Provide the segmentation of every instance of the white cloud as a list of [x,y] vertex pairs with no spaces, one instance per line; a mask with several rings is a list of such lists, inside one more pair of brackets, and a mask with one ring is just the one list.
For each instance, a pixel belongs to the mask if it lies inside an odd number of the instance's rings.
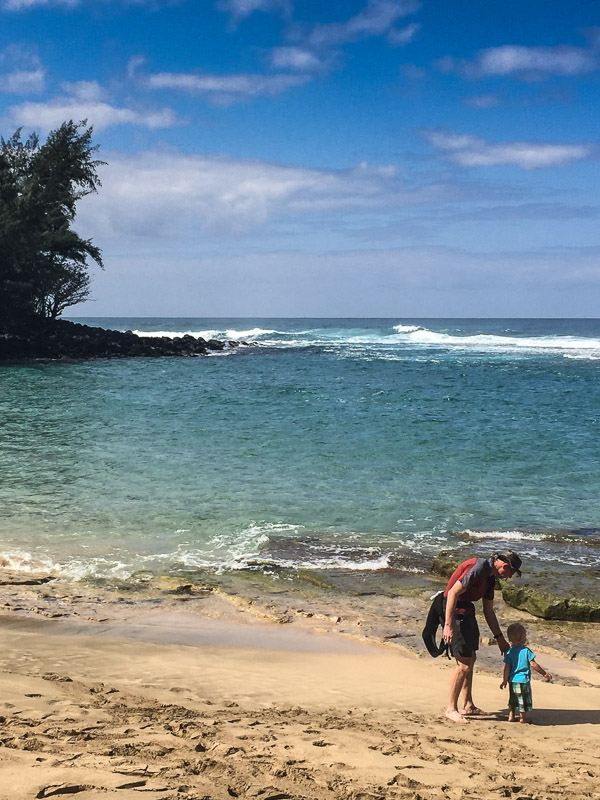
[[399,29],[393,29],[388,32],[388,41],[394,46],[404,46],[412,42],[416,37],[420,29],[420,24],[414,23]]
[[0,74],[0,92],[19,94],[39,93],[43,90],[45,82],[45,71],[41,68],[31,70],[17,70],[4,74]]
[[[0,0],[0,8],[9,11],[26,11],[31,8],[38,7],[46,7],[55,6],[73,8],[81,4],[85,0]],[[127,0],[132,4],[136,3],[153,2],[153,0]]]
[[94,82],[82,82],[74,85],[78,94],[71,96],[58,97],[44,103],[27,102],[10,107],[6,112],[6,116],[11,124],[46,131],[59,126],[67,119],[79,120],[86,119],[96,132],[115,125],[129,124],[155,128],[173,127],[181,122],[171,109],[147,110],[141,111],[114,106],[93,96],[96,89]]
[[437,65],[443,72],[457,72],[472,78],[513,75],[528,79],[541,79],[547,76],[575,76],[594,71],[598,68],[597,46],[593,45],[588,49],[565,45],[554,47],[530,47],[518,45],[505,45],[479,51],[473,61],[459,60],[448,57],[438,60]]
[[136,77],[139,67],[143,65],[146,61],[145,57],[140,55],[136,55],[131,57],[128,62],[127,67],[127,76],[129,79],[133,79]]
[[466,98],[463,99],[463,103],[466,105],[476,109],[488,109],[498,107],[501,102],[500,96],[493,94],[483,94]]
[[27,94],[41,92],[44,87],[46,74],[39,57],[35,51],[21,45],[10,45],[0,52],[0,92],[19,94]]
[[256,11],[282,13],[286,15],[292,12],[292,0],[220,0],[218,6],[224,11],[232,16],[236,20],[245,18]]
[[344,22],[319,24],[313,27],[307,38],[307,42],[314,47],[338,45],[368,37],[382,35],[390,32],[397,20],[418,10],[420,4],[414,0],[368,0],[367,5],[363,11]]
[[505,75],[517,72],[522,72],[559,75],[577,75],[594,70],[597,66],[596,60],[591,53],[579,48],[565,46],[553,48],[513,46],[508,45],[483,51],[479,57],[477,66],[480,73],[484,75]]
[[84,102],[98,102],[106,100],[106,92],[97,81],[78,81],[76,82],[64,82],[62,85],[63,90],[77,100]]
[[570,162],[586,159],[592,155],[594,148],[588,144],[555,144],[540,142],[509,142],[501,144],[492,144],[477,136],[449,134],[435,131],[430,131],[425,134],[432,145],[446,154],[449,159],[464,166],[482,166],[515,165],[527,170],[564,165]]
[[60,5],[70,7],[77,6],[80,0],[4,0],[2,7],[7,10],[12,11],[18,11],[25,10],[37,6],[41,6]]
[[330,61],[305,48],[293,46],[284,46],[276,48],[271,51],[270,58],[272,68],[277,69],[285,69],[301,71],[316,71],[325,68],[329,65]]
[[226,157],[172,153],[147,152],[136,155],[103,153],[102,157],[110,164],[101,171],[103,189],[85,208],[94,209],[89,221],[97,236],[151,234],[177,238],[181,229],[197,232],[199,224],[211,230],[247,232],[280,215],[307,215],[340,210],[357,210],[384,207],[391,202],[409,202],[409,195],[398,178],[395,167],[360,164],[349,170],[329,170],[292,167],[254,160],[231,159]]
[[301,86],[309,80],[309,76],[296,74],[276,74],[270,75],[239,73],[233,74],[156,73],[148,76],[148,85],[154,89],[174,89],[196,94],[204,94],[210,101],[220,104],[229,104],[242,101],[259,96],[274,96],[294,87]]

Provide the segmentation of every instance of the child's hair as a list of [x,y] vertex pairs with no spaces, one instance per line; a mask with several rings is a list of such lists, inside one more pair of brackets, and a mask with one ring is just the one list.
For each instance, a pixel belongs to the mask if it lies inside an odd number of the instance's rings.
[[520,639],[526,635],[526,628],[520,623],[516,622],[510,624],[507,629],[507,634],[509,641],[513,644]]

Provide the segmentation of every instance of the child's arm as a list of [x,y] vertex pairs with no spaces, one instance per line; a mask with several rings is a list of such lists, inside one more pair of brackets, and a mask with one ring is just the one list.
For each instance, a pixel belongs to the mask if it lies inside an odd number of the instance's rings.
[[508,663],[504,665],[503,679],[502,682],[500,686],[501,689],[504,689],[507,685],[510,672],[510,666]]
[[530,664],[538,673],[542,675],[547,682],[552,682],[552,675],[542,667],[537,664],[535,660],[531,660]]

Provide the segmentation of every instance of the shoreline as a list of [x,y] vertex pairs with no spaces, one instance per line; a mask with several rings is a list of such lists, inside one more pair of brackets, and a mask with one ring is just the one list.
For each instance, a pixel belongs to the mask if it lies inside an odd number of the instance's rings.
[[[534,726],[509,725],[506,721],[505,694],[498,689],[499,672],[476,674],[476,701],[496,716],[457,727],[442,717],[451,663],[367,642],[352,642],[352,651],[340,650],[341,636],[310,633],[322,649],[309,650],[292,626],[251,618],[205,625],[209,638],[196,644],[154,643],[138,638],[102,634],[98,623],[80,623],[76,633],[72,621],[28,619],[14,615],[0,618],[0,770],[3,780],[0,796],[17,800],[75,794],[83,800],[111,797],[133,800],[143,792],[170,800],[226,800],[231,797],[282,798],[320,800],[473,798],[483,800],[497,795],[578,800],[596,797],[600,735],[600,686],[534,684]],[[240,627],[252,632],[254,639],[231,640]],[[173,615],[161,618],[166,630],[174,630]],[[154,634],[161,626],[151,610],[146,615],[157,623]],[[220,626],[226,642],[214,639]],[[297,646],[285,648],[291,636]]]
[[[37,576],[0,570],[0,618],[9,626],[49,621],[48,633],[107,636],[111,632],[124,638],[194,646],[217,644],[246,645],[261,637],[274,642],[277,650],[285,647],[314,650],[317,638],[327,636],[338,643],[338,649],[349,651],[363,643],[431,661],[420,638],[432,595],[446,582],[437,576],[359,574],[351,575],[354,588],[349,589],[342,578],[343,589],[311,573],[308,580],[292,580],[251,570],[236,573],[172,576],[146,575],[139,582],[69,581],[46,575]],[[598,649],[598,623],[545,620],[506,604],[497,590],[495,607],[502,628],[517,621],[526,625],[530,642],[539,654],[564,665],[565,682],[576,682],[579,666],[590,674],[580,680],[595,683],[600,676],[600,653]],[[477,668],[495,672],[497,647],[480,614],[481,641]]]

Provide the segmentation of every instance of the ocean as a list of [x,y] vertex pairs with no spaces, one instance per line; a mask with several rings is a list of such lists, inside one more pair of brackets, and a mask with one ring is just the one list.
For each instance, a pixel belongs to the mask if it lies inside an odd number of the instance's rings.
[[439,550],[487,554],[507,546],[519,551],[524,561],[552,569],[585,570],[597,583],[600,572],[600,320],[568,319],[306,319],[78,318],[78,322],[153,336],[186,334],[252,343],[203,357],[20,363],[0,366],[0,562],[22,571],[45,569],[74,580],[93,577],[127,579],[141,572],[173,576],[182,572],[291,569],[424,572]]

